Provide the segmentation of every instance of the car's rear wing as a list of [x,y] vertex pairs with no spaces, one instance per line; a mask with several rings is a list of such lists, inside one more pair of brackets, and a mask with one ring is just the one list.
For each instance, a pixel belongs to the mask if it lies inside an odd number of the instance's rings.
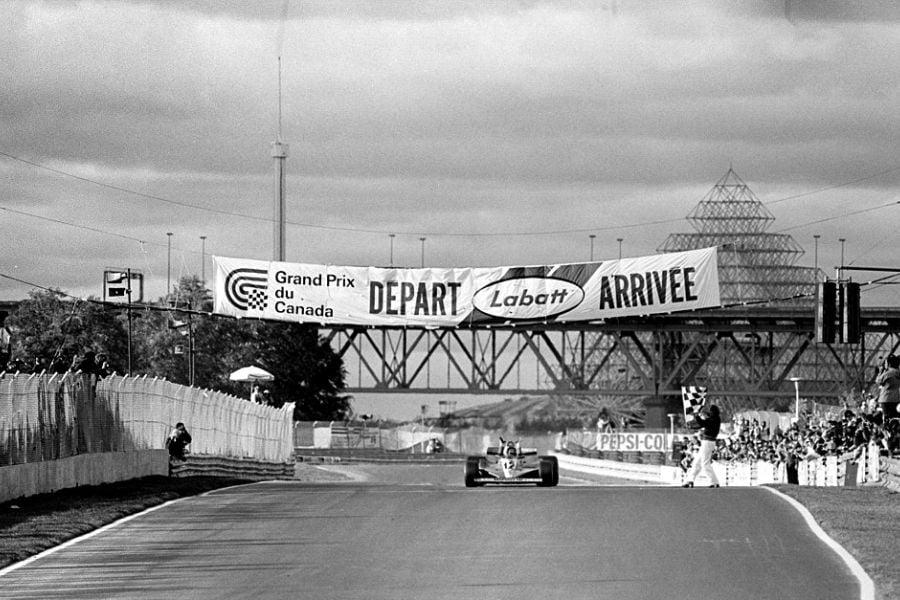
[[486,450],[486,456],[515,456],[519,457],[528,456],[534,456],[538,455],[538,450],[535,448],[519,448],[515,449],[515,454],[506,453],[506,447],[500,446],[489,446]]

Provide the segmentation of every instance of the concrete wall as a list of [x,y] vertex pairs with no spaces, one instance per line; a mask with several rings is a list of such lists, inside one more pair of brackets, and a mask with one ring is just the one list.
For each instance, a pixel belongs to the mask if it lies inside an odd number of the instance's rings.
[[130,452],[114,452],[85,454],[56,460],[14,465],[0,467],[0,503],[13,499],[80,486],[116,482],[153,475],[168,475],[168,454],[166,450],[142,450]]

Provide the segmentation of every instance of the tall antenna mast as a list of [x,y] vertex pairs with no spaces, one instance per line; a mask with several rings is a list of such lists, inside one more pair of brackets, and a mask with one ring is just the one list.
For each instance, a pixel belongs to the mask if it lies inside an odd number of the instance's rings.
[[285,262],[286,183],[285,168],[290,145],[282,143],[282,104],[281,97],[282,93],[281,76],[281,58],[279,54],[278,59],[278,124],[276,140],[272,145],[272,156],[275,160],[274,222],[273,237],[273,261]]

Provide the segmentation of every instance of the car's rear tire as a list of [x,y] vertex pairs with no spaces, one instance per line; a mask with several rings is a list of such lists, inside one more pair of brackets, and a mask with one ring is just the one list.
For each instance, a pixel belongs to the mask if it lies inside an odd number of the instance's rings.
[[539,473],[541,481],[540,486],[545,487],[557,486],[559,480],[558,467],[558,462],[555,456],[541,456],[539,459]]
[[558,460],[556,456],[548,456],[547,459],[552,463],[553,471],[553,478],[552,485],[554,486],[558,485],[559,481],[559,471]]
[[465,471],[465,487],[478,487],[480,484],[476,480],[480,472],[480,465],[481,459],[477,456],[470,456],[466,458]]

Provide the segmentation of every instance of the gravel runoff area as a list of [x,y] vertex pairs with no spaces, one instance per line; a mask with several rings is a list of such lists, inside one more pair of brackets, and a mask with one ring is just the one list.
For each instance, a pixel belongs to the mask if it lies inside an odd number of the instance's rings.
[[[128,515],[168,501],[246,482],[241,480],[209,477],[174,478],[149,477],[143,479],[98,486],[87,486],[0,504],[0,569]],[[900,495],[882,487],[832,488],[779,485],[773,487],[803,504],[827,533],[851,553],[873,579],[879,600],[900,599],[900,571],[896,549],[900,533]],[[428,483],[420,468],[408,468],[416,465],[326,464],[297,463],[295,471],[295,480],[313,483],[348,481],[366,481],[394,483]],[[597,483],[610,485],[611,480]]]

